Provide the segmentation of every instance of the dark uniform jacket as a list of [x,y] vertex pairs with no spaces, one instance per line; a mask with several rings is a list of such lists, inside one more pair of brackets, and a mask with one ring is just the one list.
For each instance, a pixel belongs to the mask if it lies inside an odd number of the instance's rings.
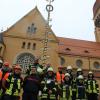
[[35,74],[32,74],[26,77],[25,78],[23,84],[23,89],[25,93],[31,93],[38,94],[40,87],[40,81],[39,76]]

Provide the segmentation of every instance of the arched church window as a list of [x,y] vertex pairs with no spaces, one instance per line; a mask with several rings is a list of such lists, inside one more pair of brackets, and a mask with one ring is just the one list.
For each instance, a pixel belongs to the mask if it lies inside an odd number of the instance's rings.
[[31,49],[36,50],[36,43],[33,43],[33,48]]
[[30,49],[31,44],[30,41],[27,45],[27,49]]
[[16,64],[19,64],[22,68],[22,73],[25,74],[27,70],[28,68],[29,70],[29,65],[34,63],[34,60],[35,58],[32,54],[28,53],[23,53],[21,54],[17,57]]
[[27,30],[27,33],[30,33],[30,25]]
[[26,43],[24,41],[22,44],[22,48],[25,48]]

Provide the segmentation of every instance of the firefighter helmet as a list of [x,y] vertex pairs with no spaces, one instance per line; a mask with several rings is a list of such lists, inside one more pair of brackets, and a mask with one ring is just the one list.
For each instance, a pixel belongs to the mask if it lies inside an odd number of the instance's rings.
[[80,68],[78,68],[77,71],[78,72],[82,71],[82,69]]
[[0,59],[0,63],[3,63],[2,59],[1,61]]
[[53,73],[53,68],[51,67],[49,68],[48,68],[47,72],[52,71]]
[[82,80],[80,79],[84,79],[83,75],[79,75],[77,79]]
[[91,72],[90,70],[88,74],[93,74],[92,70]]
[[65,74],[65,78],[66,76],[70,77],[70,75],[71,74],[67,73]]
[[67,70],[72,70],[72,66],[67,66]]

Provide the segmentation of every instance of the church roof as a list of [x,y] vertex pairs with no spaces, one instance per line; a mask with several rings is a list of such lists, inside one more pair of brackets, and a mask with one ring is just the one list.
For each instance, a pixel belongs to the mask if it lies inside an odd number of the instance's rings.
[[86,41],[82,40],[72,39],[66,38],[58,37],[59,43],[59,48],[58,53],[60,54],[73,55],[78,56],[91,57],[96,58],[100,58],[100,43],[90,41]]
[[100,7],[100,0],[96,0],[96,1],[93,7],[93,13],[95,17],[96,13]]

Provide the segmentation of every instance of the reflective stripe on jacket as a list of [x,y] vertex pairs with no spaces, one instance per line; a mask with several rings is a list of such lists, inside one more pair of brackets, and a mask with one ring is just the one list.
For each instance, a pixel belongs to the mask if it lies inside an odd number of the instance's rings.
[[16,96],[19,96],[20,95],[21,83],[21,79],[17,79],[12,77],[11,79],[7,79],[7,81],[9,85],[6,90],[5,94]]

